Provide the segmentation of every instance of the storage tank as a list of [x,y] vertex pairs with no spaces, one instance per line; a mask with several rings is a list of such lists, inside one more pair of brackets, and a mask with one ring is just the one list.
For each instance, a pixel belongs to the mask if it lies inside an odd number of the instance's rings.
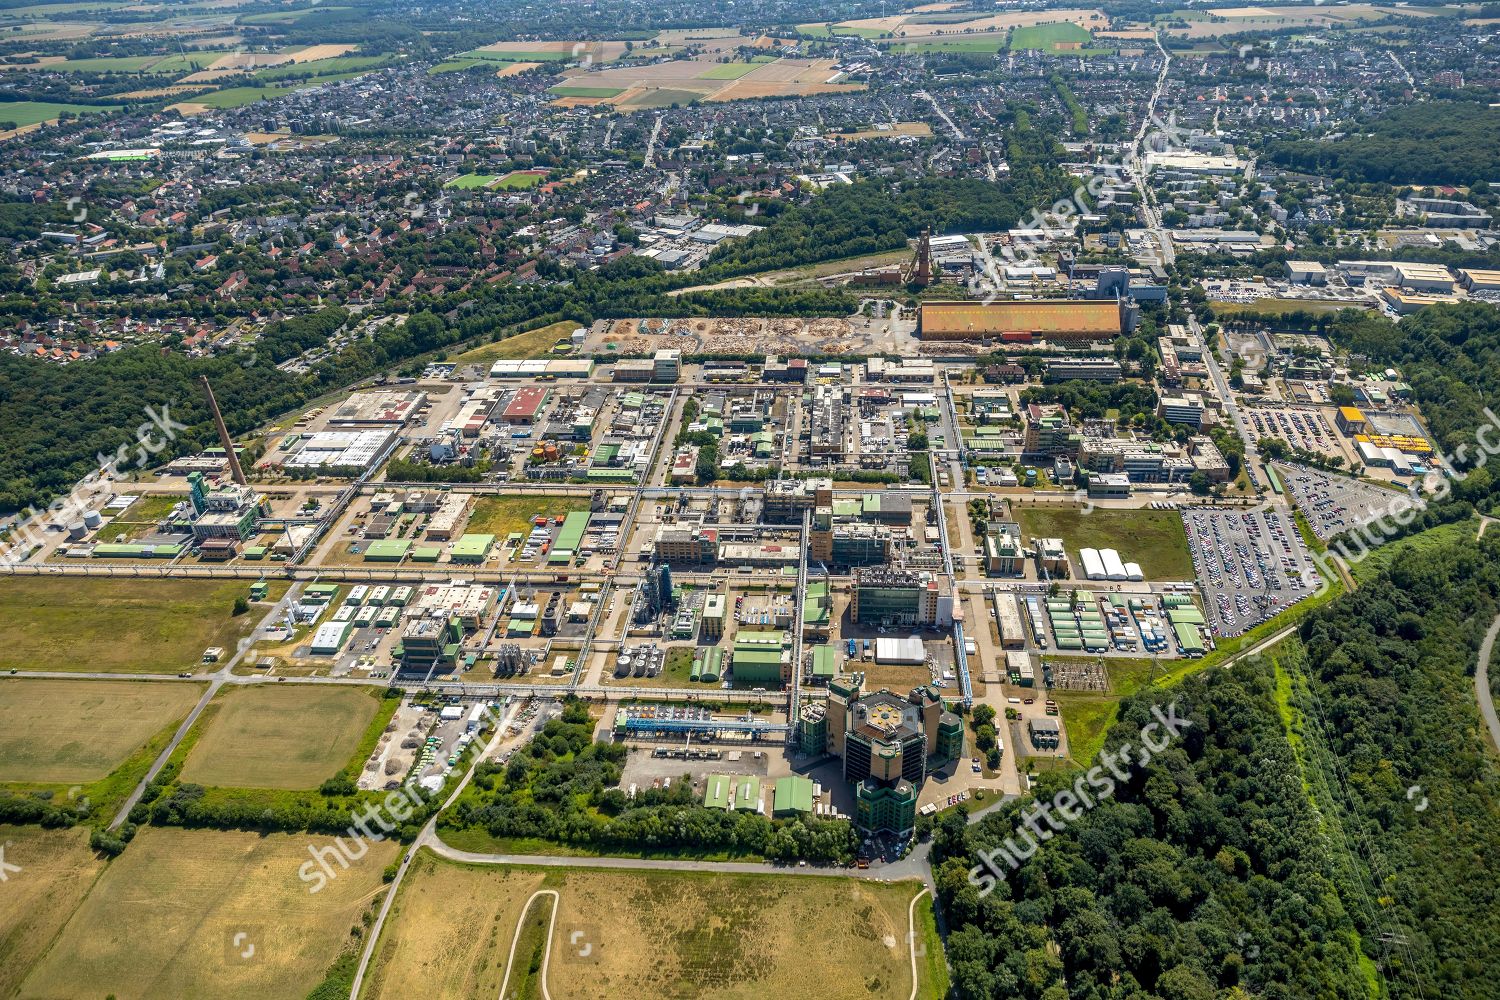
[[86,528],[91,529],[97,529],[102,523],[102,517],[98,511],[91,510],[84,513],[83,522]]
[[68,526],[67,532],[69,540],[77,540],[83,538],[87,532],[82,521],[73,523]]

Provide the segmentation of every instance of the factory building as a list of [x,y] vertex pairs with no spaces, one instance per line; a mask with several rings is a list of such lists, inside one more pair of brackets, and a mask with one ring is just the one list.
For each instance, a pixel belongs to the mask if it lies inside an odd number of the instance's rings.
[[877,566],[856,570],[850,614],[857,623],[887,626],[947,626],[953,622],[953,595],[933,575],[897,567]]
[[762,519],[767,523],[778,524],[801,524],[804,513],[820,506],[831,506],[833,501],[832,493],[833,483],[831,478],[814,478],[810,479],[786,479],[767,481],[763,491]]
[[1133,327],[1134,313],[1129,303],[1107,300],[1045,299],[985,303],[973,302],[924,302],[919,311],[918,334],[922,339],[933,341],[1001,341],[1019,343],[1032,343],[1043,340],[1056,344],[1077,345],[1112,340]]
[[798,742],[803,751],[830,753],[843,759],[845,779],[855,786],[857,824],[867,832],[888,832],[902,838],[914,830],[920,787],[934,767],[963,756],[963,723],[955,714],[945,711],[937,690],[931,686],[914,688],[905,699],[886,690],[863,694],[864,675],[857,673],[830,680],[828,705],[804,710],[798,720]]

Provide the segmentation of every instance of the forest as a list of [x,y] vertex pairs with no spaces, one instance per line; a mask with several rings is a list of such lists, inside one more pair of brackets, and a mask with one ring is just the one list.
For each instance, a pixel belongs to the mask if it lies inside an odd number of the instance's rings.
[[[1470,680],[1479,638],[1496,613],[1500,582],[1500,539],[1487,539],[1481,549],[1466,541],[1447,544],[1420,561],[1397,561],[1389,572],[1308,616],[1298,636],[1266,655],[1189,679],[1167,691],[1149,688],[1123,702],[1105,747],[1135,743],[1153,708],[1172,700],[1195,725],[1115,786],[1113,795],[1045,841],[983,897],[969,876],[981,854],[1016,836],[1022,806],[1009,804],[970,827],[949,815],[934,830],[934,870],[950,927],[947,949],[959,995],[971,997],[1204,999],[1216,998],[1489,997],[1500,976],[1500,902],[1494,868],[1500,853],[1500,773],[1485,744]],[[1042,775],[1035,796],[1045,802],[1074,781],[1074,773]]]
[[1337,139],[1302,139],[1273,142],[1266,152],[1271,161],[1290,168],[1355,181],[1400,184],[1443,184],[1466,185],[1496,177],[1500,162],[1500,110],[1469,102],[1439,101],[1394,109],[1364,124],[1358,134]]

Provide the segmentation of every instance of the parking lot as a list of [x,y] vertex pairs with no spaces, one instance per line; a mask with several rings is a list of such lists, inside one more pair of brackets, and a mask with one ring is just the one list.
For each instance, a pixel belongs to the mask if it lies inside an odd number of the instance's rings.
[[1406,494],[1370,485],[1348,478],[1297,465],[1277,462],[1274,467],[1289,497],[1303,514],[1316,537],[1325,540],[1398,510],[1408,509],[1413,501]]
[[1256,438],[1278,438],[1296,448],[1350,461],[1351,457],[1328,417],[1321,410],[1308,406],[1252,406],[1243,411]]
[[1224,508],[1205,507],[1183,512],[1189,545],[1208,616],[1217,635],[1224,637],[1238,636],[1314,592],[1318,575],[1291,519],[1271,510],[1246,512]]

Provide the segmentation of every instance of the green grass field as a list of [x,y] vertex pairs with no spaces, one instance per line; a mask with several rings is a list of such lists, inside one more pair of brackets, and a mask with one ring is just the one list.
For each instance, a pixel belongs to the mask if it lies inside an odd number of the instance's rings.
[[390,63],[389,56],[341,56],[276,67],[256,72],[255,77],[260,80],[271,81],[310,76],[316,78],[337,74],[367,71]]
[[477,364],[487,367],[497,360],[525,360],[538,358],[548,355],[557,343],[566,339],[578,325],[570,321],[562,321],[520,333],[493,343],[481,345],[451,359],[456,365]]
[[444,184],[445,188],[464,190],[471,190],[485,188],[496,181],[499,175],[487,174],[461,174]]
[[[248,595],[249,581],[234,581],[14,577],[0,581],[0,669],[157,673],[196,669],[207,646],[219,646],[232,651],[240,637],[248,634],[269,606],[253,604],[250,613],[236,618],[230,614],[236,597]],[[286,592],[284,581],[270,584],[270,597],[274,601]]]
[[1089,513],[1083,508],[1050,503],[1014,507],[1014,513],[1026,537],[1055,537],[1063,539],[1076,568],[1082,572],[1078,548],[1117,548],[1123,561],[1139,563],[1147,580],[1192,580],[1194,573],[1180,514],[1174,511],[1098,508]]
[[12,122],[19,127],[54,121],[64,112],[80,116],[101,114],[119,110],[121,105],[92,106],[43,102],[21,101],[0,103],[0,122]]
[[551,88],[549,92],[554,95],[560,97],[603,98],[612,98],[624,92],[622,88],[558,85]]
[[543,50],[539,51],[528,51],[523,49],[509,50],[477,50],[461,53],[461,57],[483,59],[504,62],[539,62],[568,61],[573,58],[569,53]]
[[62,680],[43,678],[0,678],[0,782],[80,784],[104,778],[157,732],[183,719],[204,691],[200,684],[129,681]]
[[144,827],[92,887],[43,958],[26,975],[18,996],[32,998],[117,996],[122,1000],[158,997],[304,997],[322,981],[381,886],[382,869],[396,857],[400,846],[392,840],[365,843],[368,850],[345,869],[330,860],[336,875],[314,894],[300,875],[300,866],[312,863],[310,850],[331,844],[329,837]]
[[1046,51],[1068,52],[1068,49],[1058,49],[1059,44],[1079,43],[1086,47],[1092,39],[1091,33],[1086,29],[1072,22],[1059,22],[1048,24],[1042,24],[1016,27],[1012,29],[1009,48],[1013,50],[1038,49]]
[[478,497],[471,511],[467,529],[468,533],[493,534],[502,541],[510,532],[526,533],[530,530],[531,520],[536,515],[551,517],[564,516],[569,513],[589,510],[590,504],[586,497],[503,495]]
[[232,689],[220,694],[218,710],[190,751],[179,776],[185,782],[214,786],[297,790],[314,788],[346,767],[380,706],[377,689],[300,685]]
[[515,170],[501,177],[496,185],[496,189],[509,190],[517,190],[528,189],[538,186],[544,179],[544,175],[527,171]]
[[259,87],[230,87],[185,99],[184,103],[199,104],[222,110],[238,108],[264,100],[271,100],[288,95],[298,90],[352,78],[361,74],[353,73],[334,73],[297,83],[286,85],[270,85]]
[[736,80],[757,69],[756,63],[732,62],[712,65],[707,71],[699,75],[699,79],[714,80]]
[[962,53],[994,54],[1006,47],[1006,38],[1002,35],[995,35],[990,37],[967,39],[916,41],[892,40],[888,45],[888,51],[915,55],[922,54],[937,54],[953,52]]

